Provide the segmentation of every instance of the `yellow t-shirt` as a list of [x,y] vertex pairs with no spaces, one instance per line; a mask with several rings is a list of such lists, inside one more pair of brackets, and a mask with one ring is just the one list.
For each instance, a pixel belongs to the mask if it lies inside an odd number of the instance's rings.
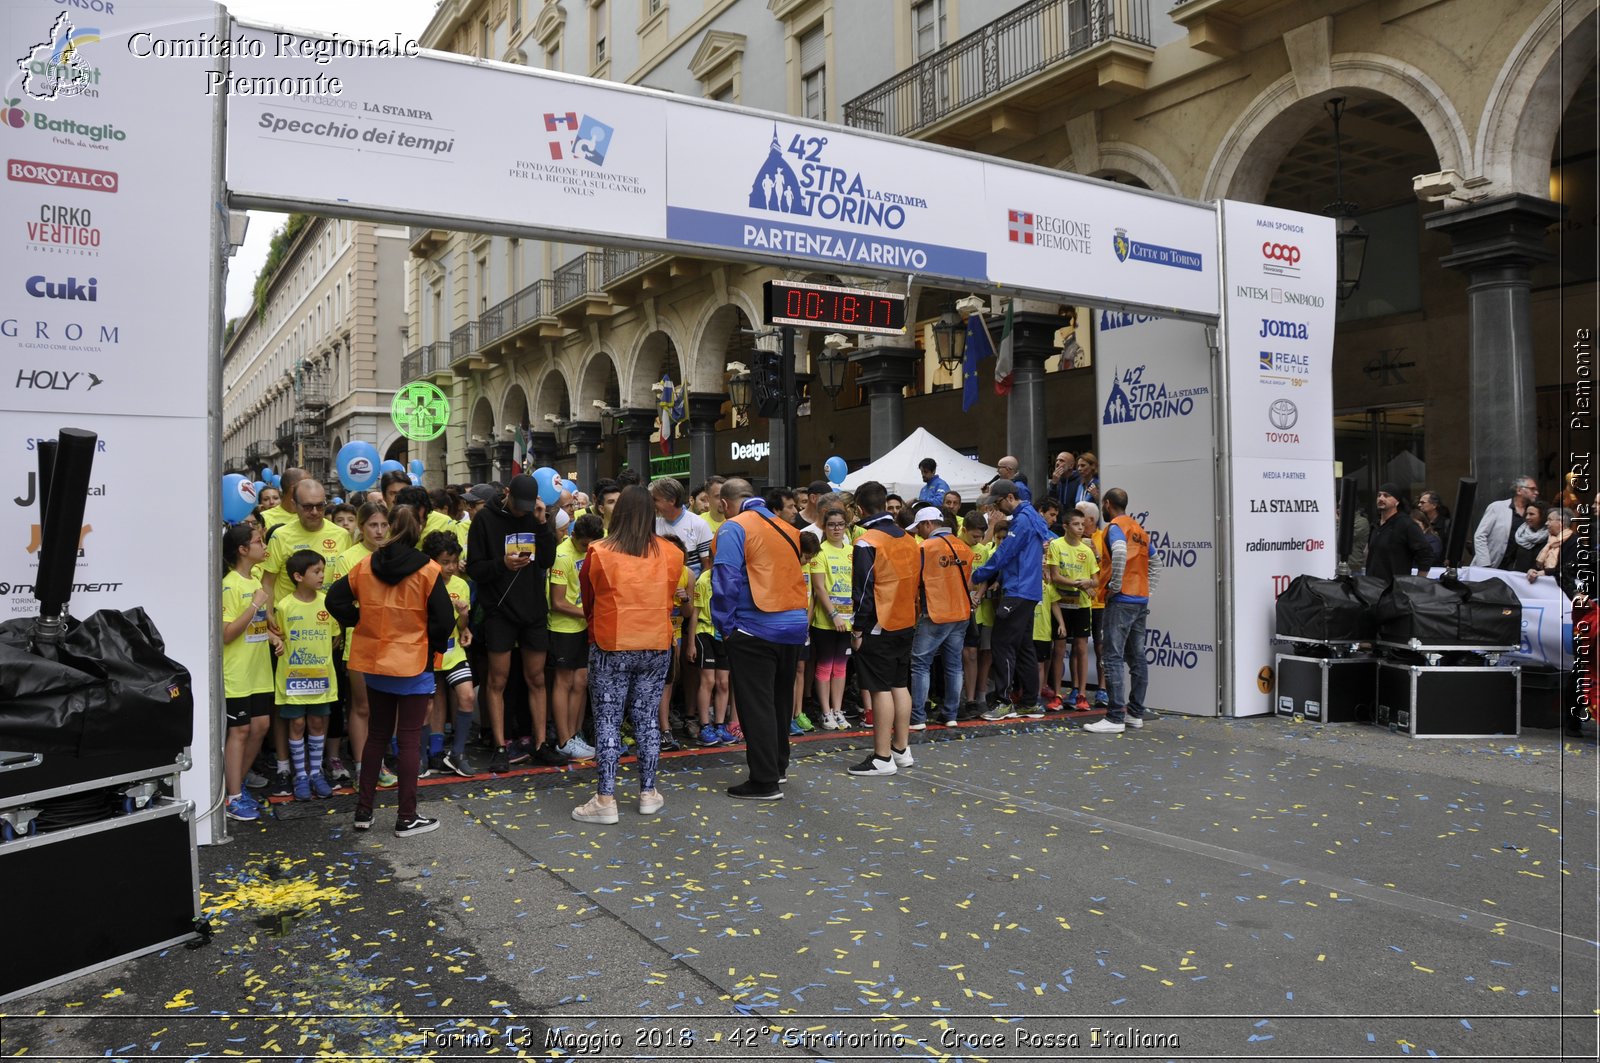
[[222,580],[222,618],[225,625],[232,622],[247,611],[254,611],[254,617],[239,636],[223,646],[225,696],[230,699],[262,693],[272,693],[274,689],[272,655],[268,634],[268,616],[266,607],[256,609],[252,604],[253,597],[260,586],[260,582],[229,571]]
[[700,514],[710,527],[714,534],[724,521],[724,518],[715,514],[713,510],[709,510],[704,513]]
[[[276,600],[280,600],[294,591],[293,580],[284,575],[284,563],[289,555],[301,549],[313,549],[324,558],[325,568],[330,570],[336,558],[353,545],[349,534],[332,521],[324,520],[320,528],[313,532],[305,529],[298,519],[281,527],[272,537],[264,567],[264,572],[273,574],[276,580],[273,593]],[[324,584],[330,582],[325,571]]]
[[[1059,571],[1069,580],[1076,581],[1094,578],[1098,570],[1098,562],[1092,548],[1087,541],[1081,541],[1075,546],[1070,546],[1064,536],[1049,542],[1046,546],[1045,561],[1047,568]],[[1052,585],[1059,597],[1063,609],[1089,608],[1092,604],[1092,595],[1088,592],[1065,589]]]
[[[580,574],[583,559],[578,555],[573,541],[569,538],[561,542],[557,547],[549,574],[549,592],[551,596],[564,593],[568,604],[582,608]],[[588,630],[585,619],[562,614],[551,608],[548,615],[549,631],[561,633],[580,633]]]
[[[674,643],[675,647],[682,639],[685,605],[675,594],[673,600],[671,611],[671,621],[674,633]],[[681,568],[677,586],[678,590],[691,592],[691,600],[695,586],[694,577],[685,563]]]
[[445,585],[456,616],[456,626],[447,642],[446,648],[439,658],[436,670],[449,672],[467,660],[466,650],[460,644],[461,627],[458,603],[470,603],[470,590],[466,581],[459,576],[451,576]]
[[261,513],[262,528],[263,536],[272,527],[292,522],[297,521],[297,514],[285,510],[280,504]]
[[[984,597],[975,605],[974,620],[978,625],[993,627],[995,620],[995,603],[993,598]],[[995,544],[991,542],[979,542],[972,547],[974,556],[972,567],[974,571],[986,564],[995,551]]]
[[[827,594],[835,609],[849,622],[853,617],[852,587],[853,565],[853,547],[849,542],[836,546],[826,538],[822,543],[820,552],[807,570],[808,577],[815,574],[823,575]],[[829,631],[836,630],[826,611],[812,594],[811,627]]]
[[709,635],[715,638],[721,637],[716,632],[711,612],[712,588],[711,584],[712,570],[709,564],[695,582],[695,592],[694,596],[697,618],[696,625],[697,633]]
[[1034,612],[1033,637],[1035,642],[1049,642],[1053,640],[1053,621],[1051,606],[1059,600],[1057,589],[1047,580],[1043,580],[1043,597]]
[[306,602],[292,594],[279,600],[275,608],[276,622],[285,643],[285,654],[277,659],[275,698],[277,704],[319,704],[338,700],[337,678],[333,660],[333,641],[342,629],[327,610],[323,594],[319,591],[311,602]]
[[422,540],[434,532],[446,532],[456,538],[458,547],[464,547],[465,539],[465,534],[460,525],[444,513],[436,510],[429,513],[425,521],[422,535],[416,545],[420,550]]

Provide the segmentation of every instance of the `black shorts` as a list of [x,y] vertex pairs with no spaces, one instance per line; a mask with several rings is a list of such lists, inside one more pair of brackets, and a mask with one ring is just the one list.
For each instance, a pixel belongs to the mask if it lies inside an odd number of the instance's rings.
[[1086,639],[1091,636],[1093,626],[1092,609],[1086,608],[1062,609],[1065,626],[1065,631],[1067,639]]
[[448,670],[435,669],[436,690],[445,691],[455,686],[474,683],[474,678],[470,663],[463,661]]
[[547,665],[562,670],[587,669],[589,656],[589,640],[587,631],[573,632],[563,632],[551,631],[548,637],[548,650]]
[[551,636],[545,619],[536,622],[522,623],[498,613],[489,613],[483,620],[482,635],[486,650],[490,653],[505,653],[519,646],[525,652],[548,652]]
[[225,699],[227,722],[229,727],[247,727],[252,719],[260,717],[271,717],[274,705],[274,695],[270,693],[258,693],[239,697],[230,697]]
[[908,688],[910,681],[911,650],[915,629],[907,629],[903,631],[864,634],[859,648],[854,654],[859,690],[870,693],[887,692],[896,688]]
[[697,656],[696,665],[702,669],[725,670],[729,668],[724,641],[706,633],[696,633],[696,650]]
[[963,648],[978,648],[981,644],[981,630],[975,619],[971,619],[968,624],[965,632],[963,644]]
[[1052,654],[1052,643],[1049,641],[1044,641],[1034,640],[1034,644],[1036,653],[1036,660],[1043,662],[1050,662]]

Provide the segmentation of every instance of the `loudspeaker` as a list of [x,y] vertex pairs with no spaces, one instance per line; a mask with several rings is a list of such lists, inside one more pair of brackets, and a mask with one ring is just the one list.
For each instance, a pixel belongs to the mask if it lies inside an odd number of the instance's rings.
[[79,429],[62,428],[52,456],[41,450],[40,458],[41,484],[41,542],[34,594],[40,605],[40,616],[59,617],[70,596],[97,438],[95,433]]
[[1462,478],[1459,483],[1448,540],[1444,545],[1446,567],[1452,569],[1460,567],[1463,553],[1470,526],[1469,516],[1472,512],[1477,488],[1476,479]]
[[1339,520],[1337,536],[1337,557],[1340,564],[1352,555],[1353,548],[1354,520],[1356,509],[1356,483],[1353,477],[1344,477],[1339,481],[1338,490]]

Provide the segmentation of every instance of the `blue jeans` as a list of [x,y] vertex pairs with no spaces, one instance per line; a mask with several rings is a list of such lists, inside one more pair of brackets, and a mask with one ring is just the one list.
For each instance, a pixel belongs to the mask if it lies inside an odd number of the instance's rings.
[[[1148,670],[1145,649],[1148,602],[1109,601],[1104,610],[1105,669],[1109,703],[1106,719],[1121,723],[1126,713],[1140,719],[1145,715],[1144,701],[1148,684]],[[1124,688],[1123,666],[1126,662],[1131,683]]]
[[966,619],[937,625],[924,616],[919,618],[913,639],[910,686],[913,723],[926,722],[925,706],[930,685],[931,666],[937,657],[943,655],[945,680],[943,705],[945,717],[954,716],[959,705],[963,682],[962,653],[967,625]]

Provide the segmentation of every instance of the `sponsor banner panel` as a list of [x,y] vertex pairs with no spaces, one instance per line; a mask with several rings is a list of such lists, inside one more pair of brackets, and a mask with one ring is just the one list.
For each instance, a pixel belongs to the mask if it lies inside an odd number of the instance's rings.
[[986,164],[982,232],[992,281],[1026,289],[1082,295],[1093,300],[1167,307],[1190,313],[1218,314],[1218,264],[1216,214],[1211,207],[1134,194],[1104,182]]
[[[648,95],[568,80],[539,70],[483,66],[427,58],[401,39],[390,54],[330,54],[324,41],[234,24],[241,43],[233,62],[234,89],[228,98],[229,143],[227,177],[230,192],[473,220],[478,228],[502,224],[657,240],[664,236],[666,104]],[[243,95],[239,85],[295,85],[322,77],[323,81],[291,95]],[[470,196],[453,202],[448,190],[470,189]]]
[[1233,455],[1294,459],[1333,459],[1331,366],[1335,309],[1336,253],[1332,219],[1232,201],[1223,203],[1226,237],[1226,340],[1230,371]]
[[[1099,415],[1098,445],[1103,487],[1117,486],[1107,476],[1108,469],[1120,470],[1148,462],[1169,462],[1212,452],[1213,411],[1209,354],[1203,325],[1119,311],[1094,309],[1096,356],[1094,367]],[[1208,499],[1211,479],[1206,477]]]
[[1212,463],[1209,456],[1182,461],[1145,463],[1111,468],[1102,482],[1107,488],[1120,487],[1128,493],[1130,513],[1150,536],[1152,585],[1144,653],[1149,672],[1148,705],[1163,712],[1210,716],[1217,714],[1216,609],[1217,594]]
[[[205,357],[208,329],[211,117],[215,101],[203,92],[205,58],[140,59],[128,46],[135,33],[190,39],[214,31],[210,3],[78,6],[43,2],[8,6],[4,32],[8,69],[0,100],[0,163],[4,168],[0,213],[0,390],[0,410],[112,413],[204,417],[207,407]],[[176,13],[191,19],[161,24],[150,18]],[[193,159],[194,165],[174,169],[164,160]]]
[[[1233,571],[1236,714],[1242,716],[1272,713],[1270,671],[1274,663],[1275,601],[1293,578],[1302,574],[1331,579],[1337,567],[1335,489],[1331,459],[1314,461],[1236,457],[1234,461],[1232,532],[1234,541]],[[1263,685],[1263,667],[1269,677]]]
[[666,235],[672,240],[763,256],[824,263],[837,271],[892,276],[915,273],[978,281],[990,277],[981,229],[970,208],[983,198],[983,163],[942,154],[933,168],[926,147],[896,144],[781,119],[678,106],[668,113]]

